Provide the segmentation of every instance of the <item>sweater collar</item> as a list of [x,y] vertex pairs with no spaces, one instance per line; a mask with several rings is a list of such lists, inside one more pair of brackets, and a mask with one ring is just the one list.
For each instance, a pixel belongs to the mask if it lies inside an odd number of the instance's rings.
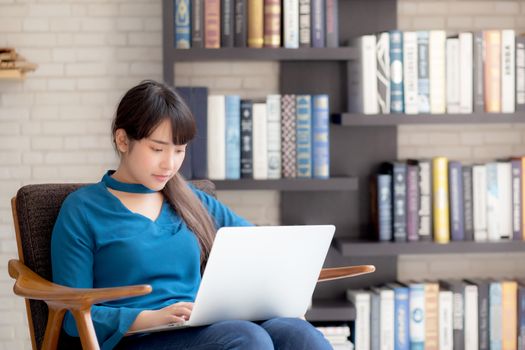
[[117,180],[111,176],[116,170],[110,170],[103,176],[102,181],[107,187],[118,191],[132,193],[154,193],[158,191],[152,190],[141,184],[125,183]]

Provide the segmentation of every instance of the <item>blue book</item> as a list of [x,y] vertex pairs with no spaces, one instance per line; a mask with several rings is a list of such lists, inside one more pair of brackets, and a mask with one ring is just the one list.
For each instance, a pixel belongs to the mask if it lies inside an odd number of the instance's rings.
[[[192,152],[193,144],[191,141],[187,146],[185,154],[185,157],[180,169],[179,168],[179,173],[186,179],[192,179],[193,177],[192,156]],[[192,107],[192,87],[177,87],[176,91],[181,97],[184,101],[190,110],[194,113]]]
[[330,147],[329,124],[329,100],[328,95],[313,95],[313,102],[312,125],[312,148],[313,170],[313,177],[315,178],[326,179],[330,177]]
[[207,129],[208,101],[208,87],[192,87],[191,108],[196,122],[197,132],[195,137],[191,144],[192,175],[194,179],[208,179],[207,166],[208,162],[207,143]]
[[518,350],[525,350],[525,285],[524,281],[520,281],[518,285]]
[[175,0],[174,12],[175,22],[175,47],[181,49],[186,49],[191,47],[190,43],[191,41],[191,28],[190,24],[191,12],[191,4],[190,0]]
[[491,282],[489,289],[489,328],[490,350],[501,350],[502,348],[502,304],[502,286],[500,282]]
[[229,95],[225,97],[225,105],[226,109],[225,114],[226,118],[225,123],[226,159],[226,179],[240,179],[240,157],[241,153],[240,146],[240,129],[241,125],[240,118],[240,96]]
[[394,293],[394,350],[410,350],[410,343],[409,324],[410,320],[409,297],[409,288],[398,283],[388,284],[389,288],[393,289]]
[[451,239],[454,241],[460,241],[464,240],[464,213],[463,189],[462,166],[460,162],[456,161],[449,161],[448,165],[449,181],[450,205],[449,203],[450,213],[450,217]]
[[422,283],[414,283],[409,286],[410,323],[409,325],[410,347],[411,350],[425,350],[425,285]]
[[312,43],[312,47],[321,48],[325,47],[325,27],[325,0],[311,0],[311,27]]
[[312,118],[311,95],[296,95],[296,126],[297,174],[297,178],[312,178],[312,173]]
[[378,235],[380,241],[392,241],[392,176],[388,174],[378,174],[377,177],[377,188],[378,218]]
[[417,34],[418,60],[418,109],[419,113],[430,113],[430,106],[429,73],[429,35],[428,31],[418,31]]
[[390,75],[391,91],[391,113],[395,113],[399,114],[404,112],[404,97],[403,90],[404,92],[403,79],[403,37],[402,32],[398,30],[393,30],[389,32],[390,34],[390,68],[391,77]]

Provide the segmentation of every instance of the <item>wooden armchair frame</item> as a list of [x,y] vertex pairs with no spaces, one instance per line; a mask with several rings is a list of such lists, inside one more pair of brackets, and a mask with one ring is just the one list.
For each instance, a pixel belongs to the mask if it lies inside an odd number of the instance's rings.
[[[45,302],[48,308],[47,322],[41,348],[45,350],[57,348],[63,320],[66,310],[70,311],[75,319],[83,349],[98,350],[99,346],[91,317],[91,306],[102,302],[136,296],[145,295],[152,291],[151,285],[138,285],[122,287],[85,289],[71,288],[52,283],[34,272],[24,264],[22,242],[19,219],[17,209],[17,197],[13,197],[11,201],[19,256],[19,260],[10,260],[8,264],[9,275],[16,280],[13,289],[15,294],[26,299],[26,307],[31,335],[32,344],[34,350],[38,349],[38,343],[35,334],[35,330],[29,300],[39,300]],[[371,265],[364,265],[360,266],[353,266],[321,269],[318,282],[322,282],[351,277],[369,273],[375,271],[375,267]],[[214,190],[206,191],[214,196]]]

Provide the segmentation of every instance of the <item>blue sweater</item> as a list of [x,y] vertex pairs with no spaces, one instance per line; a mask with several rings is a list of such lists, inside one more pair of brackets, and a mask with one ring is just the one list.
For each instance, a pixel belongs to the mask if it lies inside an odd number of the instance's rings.
[[[194,301],[201,280],[200,271],[200,252],[197,238],[165,200],[158,218],[154,221],[144,216],[130,211],[107,188],[109,181],[116,182],[107,173],[101,182],[81,188],[68,196],[62,206],[53,230],[51,247],[53,282],[75,288],[98,288],[145,284],[151,284],[154,290],[148,295],[112,301],[93,306],[91,313],[98,340],[103,350],[113,348],[122,338],[141,311],[147,309],[159,309],[179,301]],[[225,226],[247,226],[251,224],[234,213],[214,198],[192,187],[193,191],[203,203],[215,221],[217,228]],[[79,336],[73,316],[68,311],[64,321],[64,329],[71,336]]]

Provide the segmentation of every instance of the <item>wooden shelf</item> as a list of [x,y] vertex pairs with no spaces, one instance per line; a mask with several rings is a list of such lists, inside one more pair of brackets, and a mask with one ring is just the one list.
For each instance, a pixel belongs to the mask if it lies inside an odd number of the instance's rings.
[[308,310],[305,316],[308,321],[351,321],[355,320],[356,315],[356,311],[354,305],[350,301],[344,300],[324,300],[320,299],[318,300],[314,300],[312,304],[312,308]]
[[500,253],[525,252],[525,241],[519,241],[485,242],[461,241],[450,242],[446,244],[440,244],[432,242],[405,242],[401,243],[393,242],[379,242],[357,241],[346,238],[335,239],[335,245],[342,255],[350,257],[364,256],[368,257],[373,256],[388,256],[405,255],[428,254],[455,254],[478,253]]
[[171,53],[174,61],[178,62],[191,61],[222,61],[226,60],[245,61],[266,61],[270,60],[275,61],[343,61],[352,60],[357,58],[357,52],[355,48],[349,47],[342,47],[338,48],[300,48],[296,49],[276,48],[263,48],[259,49],[249,48],[230,48],[208,49],[197,48],[183,49],[173,49]]
[[525,112],[520,112],[511,114],[497,113],[484,113],[462,114],[419,114],[415,115],[395,114],[389,114],[367,115],[355,113],[351,113],[337,114],[332,116],[333,123],[339,124],[345,126],[388,126],[410,124],[465,124],[476,123],[480,124],[487,123],[525,123]]
[[213,180],[217,190],[267,190],[290,191],[354,191],[358,189],[358,179],[354,177],[334,177],[336,178],[324,179],[287,179],[265,180],[239,179],[241,180]]

